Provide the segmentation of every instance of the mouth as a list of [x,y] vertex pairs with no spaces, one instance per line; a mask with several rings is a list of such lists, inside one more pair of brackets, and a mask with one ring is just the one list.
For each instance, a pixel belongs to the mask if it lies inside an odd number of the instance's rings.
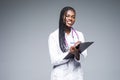
[[71,21],[67,21],[67,24],[70,26],[74,25],[73,24],[73,22]]
[[68,21],[66,22],[70,25],[73,25],[73,21]]
[[69,24],[72,24],[72,22],[70,21],[66,22]]

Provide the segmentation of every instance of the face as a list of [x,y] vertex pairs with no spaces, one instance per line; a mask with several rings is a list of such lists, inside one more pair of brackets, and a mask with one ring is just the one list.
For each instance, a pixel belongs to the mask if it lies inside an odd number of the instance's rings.
[[74,25],[75,19],[75,12],[71,10],[68,10],[64,15],[63,21],[64,21],[67,27],[72,27],[73,23]]

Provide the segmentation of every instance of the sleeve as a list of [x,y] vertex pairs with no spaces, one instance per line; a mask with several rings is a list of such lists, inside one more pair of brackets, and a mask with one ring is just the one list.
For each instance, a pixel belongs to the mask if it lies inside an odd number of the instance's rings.
[[[84,57],[85,59],[87,55],[87,49],[81,53]],[[81,33],[81,42],[85,42],[85,39],[83,33]]]
[[68,51],[64,53],[63,53],[59,47],[59,41],[57,41],[57,37],[53,36],[55,35],[50,35],[48,41],[49,50],[51,62],[52,65],[57,65],[62,64],[67,62],[69,60],[65,60],[64,57],[70,52]]
[[[78,33],[79,39],[81,42],[81,43],[85,42],[85,40],[84,36],[82,32],[78,32],[79,34]],[[87,55],[87,50],[83,51],[81,54],[85,59]],[[74,59],[78,62],[79,62],[81,61],[76,59],[76,58]]]

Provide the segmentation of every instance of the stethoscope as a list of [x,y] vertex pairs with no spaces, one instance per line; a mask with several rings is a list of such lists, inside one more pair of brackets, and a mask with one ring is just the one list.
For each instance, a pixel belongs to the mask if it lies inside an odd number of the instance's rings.
[[[75,29],[73,28],[71,28],[72,32],[72,36],[73,42],[70,42],[70,44],[74,44],[75,42],[74,37],[75,39],[74,34],[75,33],[79,42],[79,37]],[[65,37],[65,42],[67,49],[69,47],[67,41]]]

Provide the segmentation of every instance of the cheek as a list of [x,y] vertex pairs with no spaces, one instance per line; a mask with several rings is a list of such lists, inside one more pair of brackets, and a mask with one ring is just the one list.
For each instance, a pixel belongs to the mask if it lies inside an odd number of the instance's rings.
[[73,19],[73,24],[75,21],[75,19]]
[[72,20],[75,22],[75,19]]
[[74,21],[75,23],[75,20]]
[[66,19],[64,15],[63,18],[63,22],[66,23]]

